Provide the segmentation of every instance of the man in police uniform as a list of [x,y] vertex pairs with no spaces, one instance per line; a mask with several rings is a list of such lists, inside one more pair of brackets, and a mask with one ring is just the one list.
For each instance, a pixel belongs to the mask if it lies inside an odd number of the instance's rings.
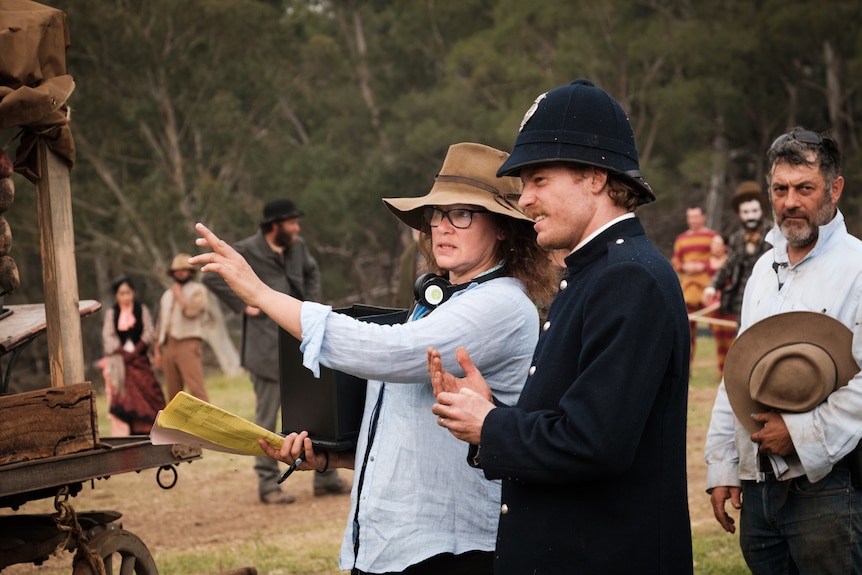
[[649,240],[633,210],[656,198],[640,173],[634,135],[626,115],[614,98],[584,79],[540,95],[526,116],[510,157],[498,171],[498,176],[520,176],[525,186],[519,204],[534,221],[540,246],[568,252],[565,273],[542,330],[523,393],[516,407],[496,406],[485,383],[463,348],[457,354],[467,378],[457,379],[443,370],[439,352],[429,350],[429,369],[438,399],[432,410],[440,424],[471,445],[469,461],[483,470],[486,478],[503,480],[501,513],[496,550],[495,574],[623,573],[692,573],[691,537],[687,500],[685,453],[689,336],[686,308],[674,269]]

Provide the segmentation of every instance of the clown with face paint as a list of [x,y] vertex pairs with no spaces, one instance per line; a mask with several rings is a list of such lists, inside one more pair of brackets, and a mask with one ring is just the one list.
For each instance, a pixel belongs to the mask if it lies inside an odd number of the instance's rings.
[[710,285],[705,289],[702,300],[703,305],[708,305],[714,301],[720,291],[720,314],[725,315],[733,315],[738,323],[741,309],[744,289],[747,281],[758,258],[773,246],[765,239],[771,225],[765,218],[768,203],[760,185],[753,181],[743,181],[737,188],[731,200],[732,205],[739,218],[740,227],[730,235],[728,246],[728,257],[724,264],[714,275]]

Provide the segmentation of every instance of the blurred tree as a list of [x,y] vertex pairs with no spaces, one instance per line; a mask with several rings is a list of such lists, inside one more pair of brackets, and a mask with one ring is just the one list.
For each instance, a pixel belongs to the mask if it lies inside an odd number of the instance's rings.
[[[471,140],[509,150],[525,110],[541,92],[585,76],[614,95],[631,115],[644,175],[657,192],[658,202],[639,212],[653,240],[666,253],[684,224],[683,209],[690,203],[706,204],[718,228],[729,218],[729,195],[741,179],[764,180],[764,152],[774,137],[795,124],[832,132],[843,145],[847,183],[842,206],[852,232],[862,232],[857,182],[862,182],[859,120],[862,62],[861,4],[855,0],[833,0],[826,8],[806,0],[723,0],[717,3],[668,0],[548,0],[539,4],[508,0],[417,1],[355,0],[200,0],[189,2],[116,0],[99,3],[47,0],[68,13],[72,44],[67,65],[78,86],[70,102],[79,157],[72,179],[82,297],[106,300],[109,278],[125,271],[141,278],[142,297],[154,302],[165,280],[164,267],[177,250],[194,251],[192,223],[202,219],[230,242],[253,232],[264,202],[277,196],[292,196],[306,212],[302,232],[321,262],[325,300],[337,304],[359,301],[384,304],[390,301],[398,258],[408,240],[404,230],[383,206],[379,198],[426,194],[450,143]],[[14,208],[15,252],[22,280],[20,301],[40,301],[38,239],[27,193],[19,193]]]

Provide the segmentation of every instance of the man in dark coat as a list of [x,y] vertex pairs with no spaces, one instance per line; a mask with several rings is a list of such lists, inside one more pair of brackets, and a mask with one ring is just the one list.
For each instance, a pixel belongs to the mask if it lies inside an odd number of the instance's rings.
[[497,175],[520,175],[525,187],[519,203],[534,221],[540,245],[552,249],[565,249],[567,269],[540,336],[522,396],[515,408],[498,405],[462,347],[457,356],[467,376],[461,380],[444,371],[437,351],[429,350],[429,368],[438,398],[432,410],[438,417],[438,423],[471,444],[468,462],[483,469],[486,478],[504,480],[496,551],[495,574],[621,573],[692,574],[691,536],[687,499],[685,455],[689,336],[686,308],[675,272],[647,237],[633,210],[656,198],[640,173],[632,128],[617,101],[585,79],[540,95],[525,117],[511,157],[502,165]]
[[[272,200],[264,206],[262,219],[257,233],[239,241],[233,246],[248,262],[257,275],[268,285],[276,290],[304,300],[319,298],[320,278],[319,267],[300,236],[299,219],[303,214],[289,198]],[[279,380],[278,325],[258,309],[246,305],[217,274],[205,274],[202,282],[232,311],[243,314],[243,325],[241,363],[248,371],[253,384],[256,398],[255,423],[269,430],[275,430],[278,411],[281,404]],[[279,473],[277,461],[266,456],[256,457],[254,467],[258,477],[258,490],[261,503],[276,504],[292,503],[296,497],[280,490],[277,480]],[[339,478],[335,469],[315,475],[314,486],[315,495],[338,494],[349,493],[349,488]]]

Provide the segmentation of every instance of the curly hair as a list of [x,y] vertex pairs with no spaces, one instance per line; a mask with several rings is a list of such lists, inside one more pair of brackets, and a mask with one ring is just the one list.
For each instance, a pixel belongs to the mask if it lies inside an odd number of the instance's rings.
[[612,171],[602,167],[576,162],[561,162],[557,164],[563,166],[573,173],[583,177],[586,170],[591,169],[601,170],[607,173],[607,179],[608,195],[616,205],[623,208],[628,212],[634,212],[640,204],[642,197],[631,182]]
[[[522,281],[528,296],[539,309],[546,309],[556,293],[559,274],[548,249],[539,246],[536,240],[536,233],[531,222],[496,214],[492,214],[498,227],[503,233],[504,239],[497,243],[496,254],[497,260],[504,261],[504,269],[507,275]],[[439,274],[443,271],[437,264],[432,252],[430,228],[426,225],[421,231],[422,235],[419,241],[419,250],[425,258],[429,272]]]
[[[772,169],[776,164],[785,163],[794,166],[818,167],[826,182],[827,191],[831,190],[832,183],[840,175],[841,167],[841,153],[835,140],[827,133],[817,133],[798,126],[786,133],[776,138],[767,152],[768,169],[767,174],[767,182],[771,184],[771,177]],[[809,160],[809,151],[814,151],[817,155],[814,161]]]
[[632,185],[609,170],[608,175],[608,193],[615,204],[626,209],[629,212],[634,212],[639,204],[640,197]]

